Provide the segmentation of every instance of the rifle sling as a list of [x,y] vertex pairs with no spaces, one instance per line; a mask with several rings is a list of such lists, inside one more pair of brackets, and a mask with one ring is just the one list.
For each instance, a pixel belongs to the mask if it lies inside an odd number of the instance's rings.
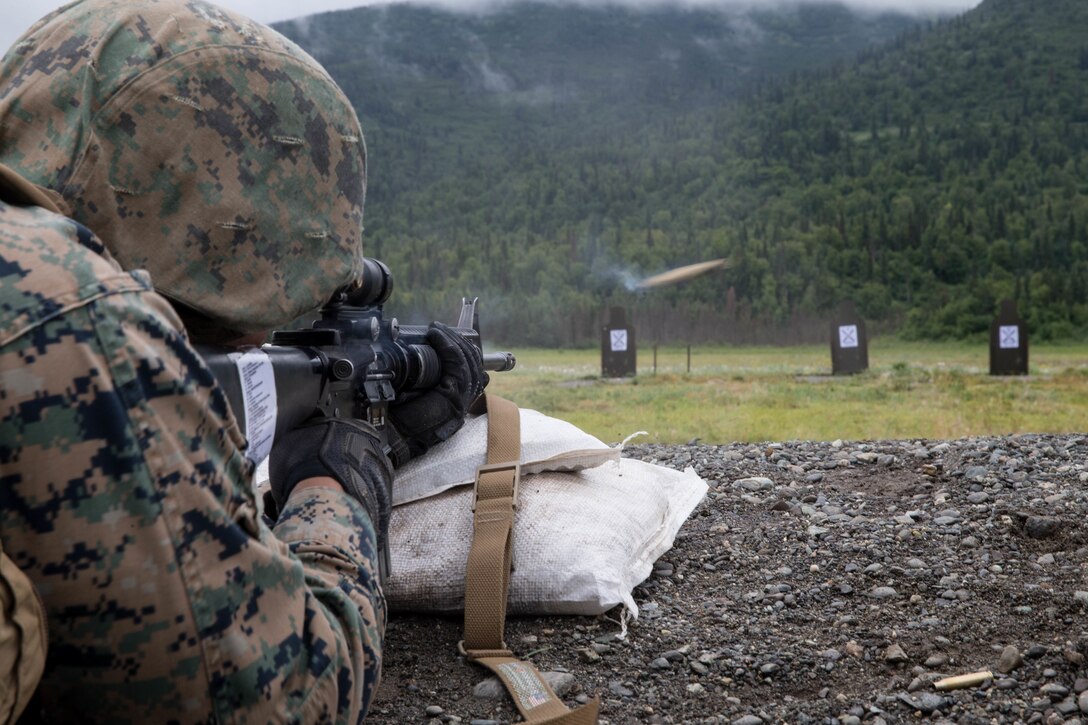
[[521,661],[512,654],[503,639],[511,564],[513,525],[520,483],[520,417],[517,405],[489,393],[482,399],[488,415],[488,442],[486,464],[478,469],[473,507],[474,517],[474,533],[467,564],[464,621],[464,639],[459,647],[467,659],[488,668],[499,677],[527,723],[554,725],[592,725],[597,723],[599,703],[598,697],[573,711],[566,707],[531,663]]

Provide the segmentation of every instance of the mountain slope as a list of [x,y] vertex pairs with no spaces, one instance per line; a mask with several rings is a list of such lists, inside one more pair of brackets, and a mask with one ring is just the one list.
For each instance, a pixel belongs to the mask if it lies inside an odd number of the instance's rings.
[[[923,336],[982,335],[1000,297],[1016,296],[1037,338],[1082,335],[1088,326],[1088,199],[1084,181],[1088,167],[1088,5],[1074,0],[987,0],[973,12],[904,33],[884,47],[863,51],[857,63],[841,62],[779,81],[757,80],[737,88],[680,62],[686,51],[663,58],[660,44],[633,44],[627,59],[600,62],[601,75],[572,71],[569,80],[527,50],[516,73],[498,50],[487,61],[512,81],[494,91],[470,72],[465,47],[455,47],[443,81],[426,72],[418,80],[431,91],[420,94],[389,79],[372,112],[373,202],[368,210],[369,251],[386,259],[399,274],[397,303],[436,314],[467,290],[485,295],[497,337],[515,342],[584,342],[594,339],[599,310],[610,303],[634,304],[652,339],[763,339],[776,328],[783,339],[822,339],[826,315],[845,299],[854,299],[872,322]],[[734,258],[731,271],[644,298],[630,297],[625,278],[719,255]],[[623,86],[612,74],[641,58],[685,90],[670,101],[671,88],[653,91],[661,81]],[[565,89],[543,105],[522,102],[547,77]],[[733,73],[728,82],[761,76],[750,53],[746,73]],[[700,47],[689,31],[673,44],[672,48]],[[399,118],[377,110],[393,97]]]

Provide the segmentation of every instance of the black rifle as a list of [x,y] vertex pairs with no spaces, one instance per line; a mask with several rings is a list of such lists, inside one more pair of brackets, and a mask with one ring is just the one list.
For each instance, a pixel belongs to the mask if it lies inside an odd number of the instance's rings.
[[[396,319],[383,316],[383,305],[393,291],[392,276],[386,264],[368,257],[364,262],[361,283],[355,288],[338,290],[309,329],[274,331],[270,343],[245,352],[203,345],[196,347],[224,390],[233,411],[249,441],[251,458],[263,458],[275,438],[314,416],[355,418],[369,422],[386,439],[388,407],[401,395],[432,388],[441,377],[441,363],[435,351],[426,341],[427,326],[401,326]],[[465,300],[454,332],[481,348],[475,300]],[[496,372],[512,370],[516,358],[507,351],[483,355],[484,369]]]

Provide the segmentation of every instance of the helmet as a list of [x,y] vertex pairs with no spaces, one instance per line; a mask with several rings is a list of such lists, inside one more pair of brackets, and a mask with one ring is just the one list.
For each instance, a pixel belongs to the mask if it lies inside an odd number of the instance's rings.
[[264,26],[200,0],[77,0],[36,23],[0,61],[0,160],[36,184],[60,194],[73,218],[93,230],[124,269],[147,269],[158,292],[223,328],[243,334],[269,329],[317,308],[339,287],[356,281],[362,266],[362,219],[366,180],[366,151],[358,119],[345,95],[318,63],[289,40]]

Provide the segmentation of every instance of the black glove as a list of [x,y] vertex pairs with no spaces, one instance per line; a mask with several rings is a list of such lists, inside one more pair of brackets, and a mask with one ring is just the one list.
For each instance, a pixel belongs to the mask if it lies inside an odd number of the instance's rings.
[[275,442],[269,460],[269,476],[272,495],[278,509],[282,510],[291,492],[300,481],[315,477],[330,477],[338,481],[347,493],[359,501],[366,510],[376,528],[379,554],[384,558],[387,551],[388,530],[392,496],[393,469],[389,459],[385,454],[380,436],[372,426],[360,420],[336,418],[316,418],[288,432]]
[[444,324],[436,322],[430,326],[426,339],[436,352],[442,367],[439,382],[429,390],[406,397],[389,408],[388,417],[391,423],[390,440],[394,465],[398,467],[423,453],[436,444],[447,439],[463,426],[465,417],[471,404],[482,394],[489,381],[489,375],[484,371],[482,355],[476,346]]

